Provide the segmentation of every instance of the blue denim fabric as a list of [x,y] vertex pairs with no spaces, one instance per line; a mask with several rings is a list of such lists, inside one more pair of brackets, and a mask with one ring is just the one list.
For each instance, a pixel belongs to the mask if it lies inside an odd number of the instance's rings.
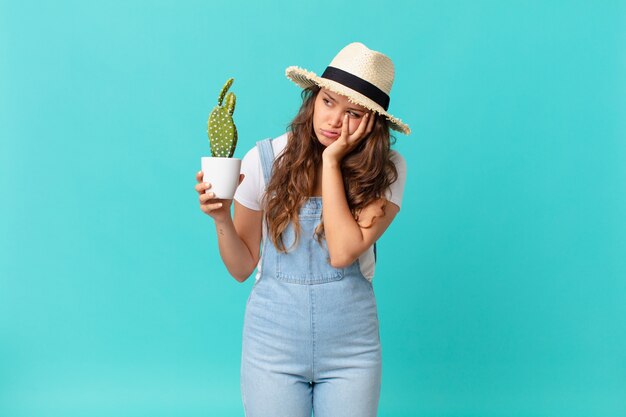
[[[241,375],[242,398],[246,417],[310,417],[313,410],[315,417],[376,417],[381,383],[381,350],[376,303],[372,285],[360,272],[358,261],[346,268],[333,268],[328,261],[328,251],[324,239],[320,245],[314,237],[314,231],[320,220],[322,202],[320,197],[310,197],[299,211],[301,231],[299,242],[286,253],[279,253],[269,239],[264,239],[261,277],[255,282],[247,302],[243,332]],[[290,225],[282,237],[288,249],[294,241],[294,228]],[[260,155],[268,176],[273,159],[267,158],[267,147]],[[271,144],[267,141],[259,147]]]

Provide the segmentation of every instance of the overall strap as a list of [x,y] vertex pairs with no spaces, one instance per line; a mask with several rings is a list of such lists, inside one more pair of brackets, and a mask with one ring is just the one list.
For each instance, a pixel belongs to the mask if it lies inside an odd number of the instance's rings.
[[272,138],[267,139],[263,140],[256,143],[259,153],[262,169],[266,188],[269,183],[271,177],[274,158],[272,143],[271,144]]

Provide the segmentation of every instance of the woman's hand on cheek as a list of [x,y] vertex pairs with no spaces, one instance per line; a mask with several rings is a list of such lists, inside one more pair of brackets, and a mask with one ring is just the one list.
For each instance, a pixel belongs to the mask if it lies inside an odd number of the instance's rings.
[[341,134],[337,140],[328,146],[326,148],[323,152],[323,158],[331,161],[340,162],[343,158],[346,155],[356,147],[360,141],[367,137],[371,131],[372,131],[375,119],[375,114],[371,112],[365,114],[361,122],[356,130],[350,134],[349,129],[349,119],[347,113],[344,117]]

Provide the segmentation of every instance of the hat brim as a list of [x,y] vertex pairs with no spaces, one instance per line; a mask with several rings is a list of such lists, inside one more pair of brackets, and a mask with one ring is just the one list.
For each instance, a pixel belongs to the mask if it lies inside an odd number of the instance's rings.
[[408,125],[404,123],[399,119],[390,114],[381,106],[372,100],[358,92],[337,82],[317,76],[315,73],[295,66],[291,66],[287,68],[285,73],[287,77],[302,88],[307,88],[316,85],[327,89],[338,94],[345,96],[349,102],[362,106],[379,114],[384,116],[390,123],[390,128],[405,134],[410,135],[411,131]]

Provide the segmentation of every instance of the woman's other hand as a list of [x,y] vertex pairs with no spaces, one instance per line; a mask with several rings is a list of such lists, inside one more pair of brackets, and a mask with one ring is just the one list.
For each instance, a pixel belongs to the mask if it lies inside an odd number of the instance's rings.
[[[230,209],[233,199],[216,199],[214,194],[211,192],[206,193],[206,190],[211,190],[211,183],[203,183],[203,174],[200,170],[196,175],[197,184],[196,184],[195,189],[199,195],[200,209],[205,213],[213,218],[216,223],[220,223],[231,219]],[[239,180],[239,184],[241,184],[245,174],[240,174]]]

